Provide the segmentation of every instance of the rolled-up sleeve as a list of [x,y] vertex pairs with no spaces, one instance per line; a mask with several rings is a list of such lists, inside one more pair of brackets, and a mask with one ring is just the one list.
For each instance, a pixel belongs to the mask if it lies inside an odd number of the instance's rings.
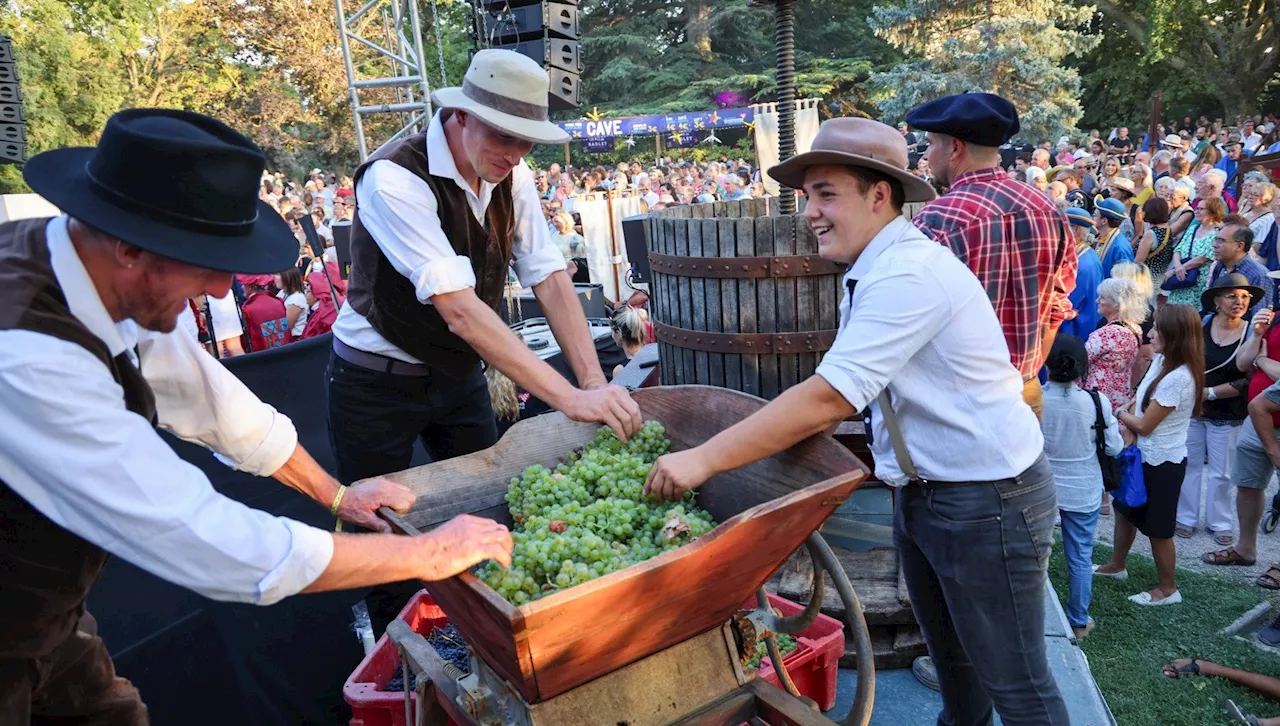
[[912,356],[933,339],[951,317],[951,303],[947,298],[944,287],[929,271],[915,267],[903,267],[899,273],[859,284],[856,290],[850,315],[830,350],[815,371],[843,396],[855,410],[861,411],[884,389]]
[[512,264],[522,287],[532,287],[543,281],[553,273],[566,267],[562,252],[550,242],[549,230],[541,209],[541,203],[532,172],[523,160],[512,172],[513,206],[516,224]]
[[[153,574],[213,599],[267,605],[305,589],[326,569],[333,555],[333,536],[315,528],[248,507],[217,493],[200,470],[179,458],[145,419],[125,409],[122,391],[101,361],[77,345],[27,331],[0,332],[0,417],[0,478],[27,502],[58,525]],[[264,456],[259,465],[270,467],[270,457]]]
[[141,332],[138,343],[140,368],[155,394],[159,424],[180,438],[210,448],[225,463],[237,469],[260,476],[269,476],[275,473],[295,451],[298,440],[296,429],[290,419],[262,401],[220,363],[202,350],[193,338],[176,331],[168,334]]
[[456,253],[441,227],[437,200],[425,182],[406,169],[390,161],[383,160],[373,163],[363,174],[357,187],[360,221],[395,269],[413,283],[419,301],[429,304],[432,296],[475,287],[476,281],[471,260]]

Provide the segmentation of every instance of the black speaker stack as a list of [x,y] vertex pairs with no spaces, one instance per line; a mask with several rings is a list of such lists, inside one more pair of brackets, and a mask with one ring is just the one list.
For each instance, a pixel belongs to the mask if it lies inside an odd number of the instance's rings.
[[22,103],[17,66],[13,51],[11,38],[6,35],[0,35],[0,163],[23,163],[26,157],[25,116]]
[[582,69],[580,51],[579,0],[561,0],[557,2],[538,2],[534,0],[476,0],[477,14],[475,28],[482,47],[510,49],[530,57],[545,67],[551,80],[549,106],[553,111],[577,108],[579,104],[579,85]]

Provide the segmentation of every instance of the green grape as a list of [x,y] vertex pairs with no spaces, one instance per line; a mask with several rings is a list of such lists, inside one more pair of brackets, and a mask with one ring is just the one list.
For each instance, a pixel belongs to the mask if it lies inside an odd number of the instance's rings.
[[606,427],[602,427],[591,442],[570,453],[552,469],[537,465],[529,467],[512,479],[505,498],[514,522],[512,569],[506,570],[492,561],[479,569],[476,576],[517,606],[621,569],[675,549],[711,531],[715,525],[710,515],[694,506],[692,493],[676,505],[659,503],[643,496],[643,483],[657,458],[668,451],[670,444],[660,423],[649,421],[625,445]]

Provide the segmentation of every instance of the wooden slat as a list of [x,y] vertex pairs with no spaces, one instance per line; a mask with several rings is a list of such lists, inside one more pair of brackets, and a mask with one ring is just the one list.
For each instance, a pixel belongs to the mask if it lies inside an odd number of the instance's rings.
[[[651,314],[655,321],[662,321],[666,320],[665,300],[661,294],[664,275],[653,271],[650,288]],[[651,233],[648,239],[648,248],[650,252],[661,253],[662,215],[656,214],[648,219],[651,226]],[[663,371],[665,361],[666,351],[662,350],[663,346],[659,346],[659,363],[660,375],[666,375]]]
[[[710,332],[723,332],[721,311],[722,307],[721,284],[719,280],[706,280],[705,285],[707,328]],[[719,254],[720,244],[718,223],[712,219],[705,219],[702,223],[703,256],[714,256]],[[724,354],[709,353],[709,384],[715,386],[725,386],[725,358]]]
[[[739,319],[738,280],[730,279],[721,279],[720,284],[721,290],[720,313],[722,321],[722,330],[727,333],[740,333]],[[735,257],[737,253],[735,225],[727,220],[719,220],[717,227],[720,247],[719,256],[723,258]],[[725,387],[735,390],[742,390],[742,356],[735,353],[724,355]],[[712,309],[711,314],[717,314]]]
[[[741,333],[758,333],[757,288],[761,281],[748,278],[738,280],[738,322]],[[736,251],[739,256],[754,256],[756,252],[756,243],[754,238],[755,224],[751,217],[743,217],[735,220]],[[753,395],[760,395],[759,355],[749,353],[741,356],[742,361],[741,374],[741,391]]]
[[[676,382],[675,349],[670,345],[660,345],[661,359],[661,379],[664,385],[672,385]],[[676,317],[674,302],[671,292],[673,277],[662,275],[659,294],[663,301],[663,308],[665,312],[662,321],[671,324],[678,324]],[[670,254],[671,241],[670,237],[674,235],[674,221],[667,218],[662,218],[662,231],[658,238],[658,252],[665,254]]]
[[[685,277],[678,277],[675,282],[677,293],[680,325],[686,329],[691,329],[692,325],[691,279]],[[683,383],[698,383],[694,371],[694,352],[690,350],[680,350],[680,358],[676,362],[678,369],[678,378]],[[691,220],[681,220],[676,230],[674,245],[674,251],[676,255],[689,257],[689,229]]]
[[[778,285],[774,279],[762,279],[757,282],[757,324],[760,332],[777,332],[776,320],[777,308],[776,292]],[[770,401],[779,394],[778,377],[778,355],[759,355],[760,395]],[[753,233],[757,254],[770,254],[775,252],[773,220],[766,216],[756,216],[753,220]],[[765,212],[762,200],[757,198],[756,211]]]
[[[702,332],[707,331],[707,304],[705,279],[700,278],[690,278],[690,298],[692,329]],[[695,257],[703,256],[704,248],[702,240],[705,226],[701,221],[692,221],[689,231],[689,255]],[[694,351],[695,370],[693,381],[702,384],[710,383],[708,353],[703,351]]]
[[[796,320],[796,299],[798,278],[779,279],[776,283],[776,324],[778,332],[793,332],[797,331]],[[796,216],[775,216],[770,218],[774,223],[774,246],[776,254],[795,254],[795,229],[797,220]],[[798,383],[798,355],[779,355],[779,393]]]
[[[838,308],[840,300],[839,290],[841,283],[841,275],[829,275],[814,278],[817,297],[817,329],[822,330],[836,329],[838,325]],[[821,361],[824,352],[817,352],[815,356],[815,364]]]
[[[819,321],[818,297],[820,288],[816,278],[799,278],[797,282],[796,303],[797,327],[800,331],[814,330]],[[817,239],[805,222],[798,218],[796,222],[796,254],[817,254]],[[799,379],[803,381],[813,374],[816,367],[817,355],[813,353],[803,353],[798,356],[799,366]]]

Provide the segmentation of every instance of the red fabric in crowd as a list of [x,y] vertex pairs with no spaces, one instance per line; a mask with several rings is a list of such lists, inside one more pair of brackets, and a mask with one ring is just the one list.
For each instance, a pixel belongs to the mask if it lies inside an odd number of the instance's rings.
[[[1249,402],[1259,395],[1267,388],[1271,386],[1273,382],[1269,376],[1260,369],[1255,369],[1250,379],[1247,394]],[[1272,357],[1280,354],[1280,325],[1273,325],[1269,330],[1266,337],[1267,357]],[[1272,416],[1274,425],[1280,428],[1280,412]]]
[[[317,300],[316,306],[310,311],[301,339],[307,339],[329,332],[337,316],[337,311],[329,285],[323,274],[317,272],[309,275],[307,281],[313,295]],[[339,281],[335,280],[335,287]]]
[[255,292],[249,295],[242,306],[242,310],[252,352],[260,351],[284,345],[291,341],[284,301],[265,292]]

